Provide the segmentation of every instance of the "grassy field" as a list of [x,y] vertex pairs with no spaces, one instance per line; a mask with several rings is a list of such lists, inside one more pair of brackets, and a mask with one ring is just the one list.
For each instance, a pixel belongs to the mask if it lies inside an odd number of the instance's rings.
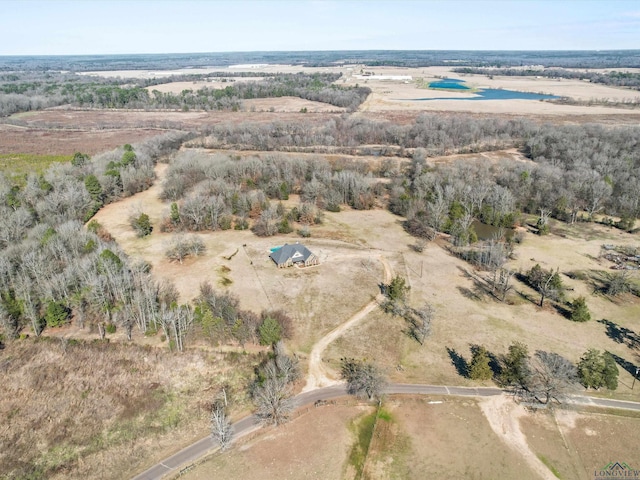
[[96,478],[96,472],[102,472],[99,478],[127,478],[133,472],[143,470],[152,463],[152,458],[167,456],[206,434],[211,399],[222,382],[227,382],[234,393],[237,414],[245,408],[244,387],[252,373],[253,354],[239,356],[194,350],[178,356],[163,349],[116,343],[65,341],[57,338],[32,339],[28,338],[6,344],[0,360],[0,382],[3,390],[0,405],[0,478],[48,478],[73,479]]
[[0,171],[11,176],[20,176],[30,173],[43,174],[53,163],[66,163],[72,161],[73,155],[43,155],[19,153],[11,154],[4,154],[0,153]]

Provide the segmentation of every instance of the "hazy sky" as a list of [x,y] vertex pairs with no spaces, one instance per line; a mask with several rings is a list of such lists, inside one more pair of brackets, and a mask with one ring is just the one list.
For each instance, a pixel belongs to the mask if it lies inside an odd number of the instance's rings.
[[291,50],[415,49],[487,50],[640,49],[640,0],[543,0],[461,1],[417,0],[399,1],[377,0],[292,0],[288,1],[156,0],[80,0],[70,1],[48,0],[0,0],[0,55],[150,53]]

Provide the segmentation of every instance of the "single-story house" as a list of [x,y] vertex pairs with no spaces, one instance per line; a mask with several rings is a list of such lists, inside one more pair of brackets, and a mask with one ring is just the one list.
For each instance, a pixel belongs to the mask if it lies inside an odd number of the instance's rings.
[[305,266],[317,265],[319,262],[318,257],[302,244],[297,243],[295,244],[286,244],[271,253],[270,257],[279,268],[292,266],[295,264],[302,264]]

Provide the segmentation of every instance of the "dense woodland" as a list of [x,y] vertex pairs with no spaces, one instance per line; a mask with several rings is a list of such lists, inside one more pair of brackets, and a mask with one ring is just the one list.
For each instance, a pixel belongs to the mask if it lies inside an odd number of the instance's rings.
[[224,77],[225,88],[184,89],[180,94],[164,93],[149,87],[174,81],[213,79],[220,75],[174,76],[161,79],[109,79],[64,73],[20,73],[0,74],[0,117],[23,111],[37,110],[60,105],[69,105],[79,108],[94,108],[196,110],[240,110],[243,99],[295,96],[309,100],[322,102],[353,111],[364,101],[371,90],[365,87],[342,87],[334,84],[341,74],[297,74],[264,76],[254,75],[262,81],[243,82],[241,76],[228,78],[229,74]]
[[239,64],[284,64],[314,66],[332,66],[346,64],[388,65],[411,67],[463,65],[480,66],[506,66],[543,65],[549,67],[582,68],[605,68],[640,67],[640,50],[556,51],[537,51],[421,50],[352,50],[344,51],[244,52],[149,54],[60,56],[22,56],[0,57],[0,71],[44,71],[57,70],[84,71],[150,69],[170,70],[180,68],[195,68],[212,66],[229,66]]
[[[343,205],[362,210],[381,205],[406,218],[406,227],[417,236],[430,238],[437,232],[450,233],[454,245],[464,247],[477,241],[472,225],[474,220],[507,229],[520,221],[521,213],[536,214],[542,234],[549,216],[568,222],[593,220],[598,213],[612,216],[611,224],[630,231],[640,211],[640,152],[638,128],[610,128],[599,126],[543,126],[522,120],[473,119],[424,115],[408,126],[344,117],[319,125],[286,123],[216,127],[203,142],[261,150],[302,146],[346,146],[386,144],[400,148],[395,152],[411,156],[411,161],[390,157],[374,168],[364,162],[349,160],[327,162],[324,158],[275,153],[243,158],[220,154],[213,156],[189,149],[174,155],[162,190],[163,198],[172,203],[170,215],[160,227],[166,231],[192,231],[251,228],[257,235],[297,233],[305,237],[312,234],[312,225],[322,222],[322,210],[339,211]],[[73,318],[82,323],[87,319],[101,329],[108,324],[118,325],[130,334],[136,326],[142,331],[163,329],[178,349],[194,320],[200,324],[207,309],[175,306],[175,293],[170,286],[152,283],[147,264],[132,264],[95,222],[87,230],[82,226],[102,205],[148,188],[154,180],[153,164],[192,136],[182,133],[171,133],[134,147],[128,146],[90,158],[78,153],[71,164],[54,166],[42,176],[31,174],[19,181],[0,178],[0,317],[6,338],[16,336],[25,326],[37,335],[47,326],[59,325]],[[432,168],[429,155],[474,150],[519,147],[531,161],[523,162],[468,162]],[[257,338],[260,321],[238,314],[226,319],[219,338]],[[300,195],[300,205],[289,210],[280,203],[292,194]],[[237,299],[224,301],[237,307]],[[500,249],[501,259],[509,252]]]

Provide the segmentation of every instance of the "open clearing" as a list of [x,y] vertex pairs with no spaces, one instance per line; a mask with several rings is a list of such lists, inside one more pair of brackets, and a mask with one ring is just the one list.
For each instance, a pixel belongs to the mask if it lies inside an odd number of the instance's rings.
[[[570,322],[548,303],[542,310],[537,305],[539,295],[518,281],[507,303],[498,302],[483,288],[486,275],[451,254],[439,242],[431,242],[421,255],[410,248],[415,240],[402,229],[400,218],[384,210],[326,212],[323,225],[312,227],[312,237],[303,241],[321,260],[321,266],[304,269],[277,269],[268,256],[271,247],[301,240],[293,234],[260,239],[249,231],[223,231],[199,234],[207,247],[206,255],[180,263],[166,260],[164,253],[172,236],[155,229],[150,237],[138,239],[126,220],[131,212],[145,211],[157,227],[170,206],[159,200],[160,183],[166,166],[161,164],[156,169],[159,179],[151,189],[102,209],[95,217],[130,255],[142,257],[152,264],[155,277],[175,282],[183,302],[196,298],[200,282],[207,281],[238,296],[242,308],[255,310],[283,308],[295,319],[295,335],[289,346],[304,360],[317,341],[371,302],[379,292],[378,284],[384,276],[378,258],[382,254],[395,273],[409,279],[411,305],[430,303],[436,308],[432,334],[422,347],[406,335],[404,322],[373,308],[365,318],[328,345],[321,358],[331,377],[339,370],[339,359],[345,356],[373,359],[382,366],[393,381],[438,384],[476,384],[458,374],[452,355],[470,359],[469,345],[481,344],[496,355],[504,353],[513,341],[524,341],[532,352],[538,349],[558,352],[575,362],[589,348],[605,349],[633,363],[637,353],[616,338],[603,319],[634,332],[640,331],[640,300],[629,295],[614,301],[601,294],[594,295],[590,282],[568,278],[567,273],[579,271],[609,271],[610,262],[598,258],[601,244],[608,243],[627,245],[638,244],[635,235],[593,224],[564,225],[552,222],[552,235],[541,237],[527,232],[522,244],[516,246],[516,258],[509,263],[514,270],[524,272],[537,263],[546,269],[559,268],[569,299],[585,294],[593,319],[586,323]],[[620,368],[620,384],[615,396],[631,399],[631,374]],[[293,195],[288,206],[296,205]]]
[[[502,397],[480,399],[447,397],[391,396],[384,403],[365,455],[362,477],[372,480],[394,478],[520,478],[524,480],[561,478],[570,480],[587,478],[610,461],[623,461],[633,466],[640,460],[634,440],[640,420],[634,416],[620,416],[564,411],[531,413]],[[357,441],[359,423],[364,415],[371,415],[372,408],[344,406],[339,399],[336,405],[304,409],[302,415],[278,429],[260,430],[249,439],[240,441],[229,453],[215,455],[186,474],[186,479],[223,478],[235,479],[254,478],[268,479],[283,478],[351,479],[357,474],[347,453]]]
[[229,452],[214,455],[183,476],[189,480],[212,478],[247,479],[256,478],[265,479],[288,478],[341,479],[364,478],[371,480],[395,478],[465,478],[492,479],[499,478],[580,480],[591,476],[611,461],[625,462],[633,467],[640,462],[636,441],[640,420],[636,413],[613,415],[565,410],[529,412],[502,396],[481,399],[448,397],[396,396],[391,395],[384,402],[364,458],[362,477],[358,477],[352,461],[362,420],[375,410],[371,407],[347,407],[341,399],[327,406],[304,408],[299,417],[277,429],[260,430],[247,439],[240,440]]
[[308,413],[276,429],[260,430],[253,440],[243,440],[234,446],[230,452],[215,456],[182,477],[186,480],[202,480],[216,478],[251,480],[289,479],[294,480],[305,478],[329,480],[342,478],[349,449],[353,442],[349,424],[356,418],[371,411],[370,407],[333,406],[320,408],[312,407]]

